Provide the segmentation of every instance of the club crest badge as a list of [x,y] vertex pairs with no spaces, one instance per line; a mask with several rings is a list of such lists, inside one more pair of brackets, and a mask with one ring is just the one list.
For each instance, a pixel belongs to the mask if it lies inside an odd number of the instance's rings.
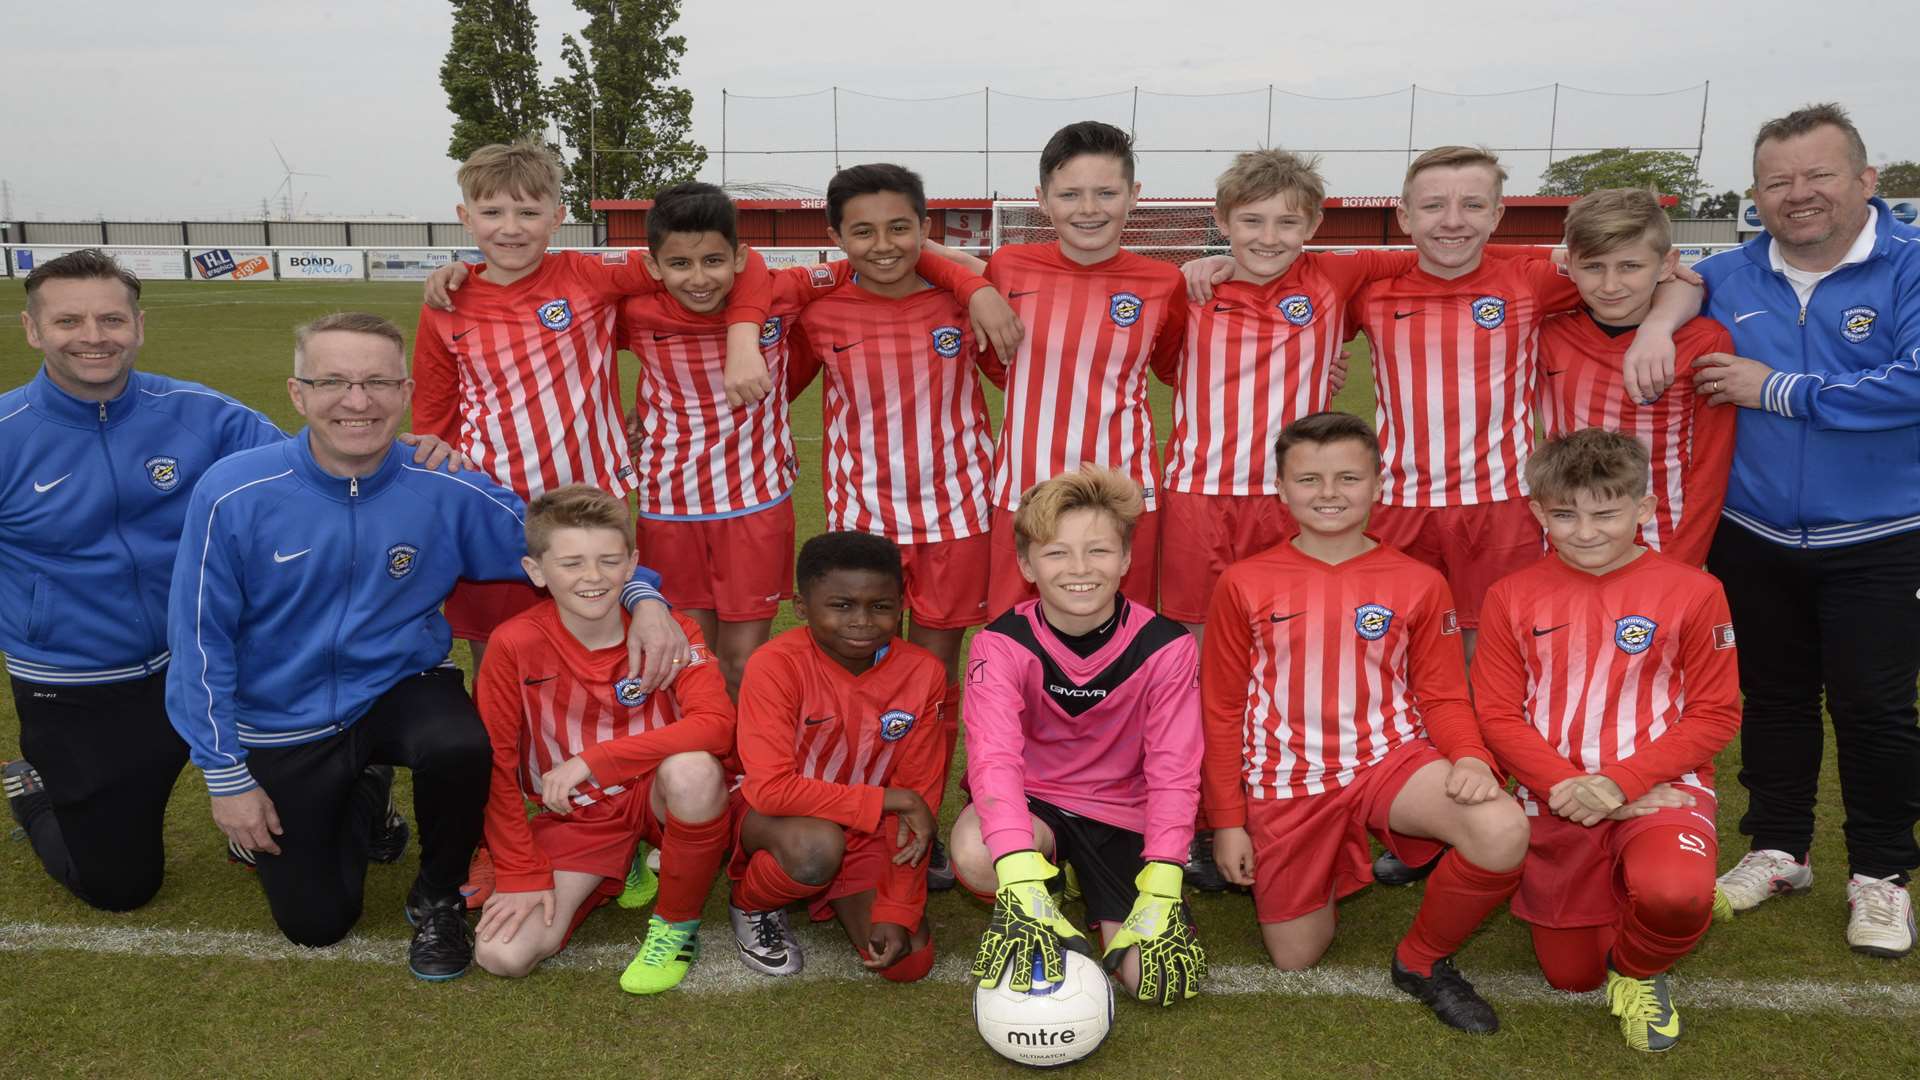
[[1123,328],[1130,327],[1138,321],[1144,310],[1143,300],[1135,294],[1128,292],[1120,292],[1111,295],[1109,311],[1110,317],[1115,325]]
[[1276,308],[1292,326],[1305,326],[1314,318],[1314,310],[1311,298],[1305,294],[1292,294],[1277,302]]
[[387,550],[387,563],[386,570],[390,578],[398,580],[412,572],[416,564],[418,551],[416,546],[404,543],[394,545]]
[[783,316],[771,316],[763,323],[758,340],[760,348],[768,348],[778,343],[783,335]]
[[1617,619],[1614,637],[1616,645],[1623,651],[1629,654],[1637,654],[1645,652],[1653,643],[1657,627],[1654,621],[1642,616],[1632,615]]
[[879,719],[880,736],[884,741],[893,742],[905,737],[913,727],[916,718],[913,714],[904,710],[895,709],[884,712]]
[[179,470],[177,458],[162,455],[148,458],[142,465],[150,482],[158,491],[167,492],[175,490],[179,484]]
[[568,300],[561,298],[548,301],[540,305],[537,311],[538,320],[543,327],[553,331],[564,331],[570,327],[574,317]]
[[1841,315],[1841,332],[1844,339],[1850,343],[1858,344],[1866,341],[1871,335],[1878,316],[1876,309],[1865,305],[1848,308]]
[[1355,626],[1356,632],[1366,640],[1378,640],[1385,636],[1390,627],[1395,612],[1382,605],[1369,603],[1356,607]]
[[642,690],[640,680],[632,678],[623,678],[614,684],[614,696],[621,705],[629,707],[636,707],[644,703],[648,695]]
[[963,334],[959,328],[951,326],[941,326],[932,330],[932,342],[934,350],[941,357],[951,359],[958,356],[962,348]]
[[1495,296],[1482,296],[1472,301],[1472,313],[1474,321],[1483,328],[1490,329],[1498,328],[1504,323],[1507,312],[1507,301],[1503,298]]

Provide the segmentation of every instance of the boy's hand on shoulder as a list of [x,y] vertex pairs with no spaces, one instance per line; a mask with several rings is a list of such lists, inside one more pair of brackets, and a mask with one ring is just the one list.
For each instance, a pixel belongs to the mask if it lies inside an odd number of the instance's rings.
[[430,470],[437,470],[444,462],[448,471],[456,473],[473,467],[470,460],[434,435],[408,432],[397,436],[398,442],[415,447],[414,462]]
[[861,962],[867,969],[877,971],[890,967],[906,956],[910,948],[910,934],[906,927],[894,923],[874,922],[871,927],[867,947],[861,956]]
[[1197,304],[1212,299],[1214,286],[1231,279],[1235,265],[1231,256],[1201,256],[1183,264],[1181,271],[1186,281],[1189,300]]
[[685,634],[665,603],[649,599],[639,602],[633,610],[627,638],[629,660],[628,677],[639,679],[642,693],[651,693],[670,685],[691,660],[691,647]]
[[894,843],[897,850],[891,861],[895,864],[918,863],[929,849],[934,838],[936,824],[931,811],[918,793],[908,788],[886,788],[883,803],[883,812],[898,815],[899,823]]
[[1445,791],[1448,797],[1460,805],[1472,805],[1488,802],[1500,797],[1505,789],[1486,762],[1474,757],[1464,757],[1451,765],[1445,784]]
[[723,385],[729,406],[739,408],[763,400],[773,391],[773,384],[765,359],[758,345],[758,333],[744,323],[729,326],[726,358],[723,370]]
[[1684,791],[1665,783],[1655,785],[1640,797],[1607,814],[1608,819],[1619,821],[1650,815],[1662,809],[1691,807],[1697,805],[1697,799]]
[[1350,346],[1342,346],[1329,365],[1329,388],[1332,395],[1338,395],[1344,388],[1348,378],[1351,353]]
[[502,944],[510,943],[528,917],[538,909],[542,914],[542,925],[551,927],[554,918],[555,894],[553,888],[528,892],[495,892],[486,900],[476,927],[476,934],[479,940],[491,942],[497,940]]
[[590,768],[581,756],[575,755],[547,772],[541,779],[541,803],[550,811],[563,815],[571,814],[573,807],[571,796],[583,784],[593,780]]
[[1214,858],[1221,875],[1228,881],[1236,885],[1249,886],[1254,885],[1255,856],[1249,833],[1244,827],[1234,826],[1214,830]]
[[969,311],[976,343],[982,352],[991,346],[1003,365],[1011,365],[1015,353],[1025,334],[1024,325],[997,288],[988,287],[977,290],[969,302]]
[[467,263],[457,259],[431,272],[426,280],[424,292],[424,302],[429,307],[445,311],[454,311],[452,296],[463,284],[470,271]]
[[1657,400],[1675,380],[1676,349],[1671,334],[1658,332],[1655,328],[1643,325],[1635,334],[1624,358],[1622,371],[1626,395],[1631,402],[1644,405]]

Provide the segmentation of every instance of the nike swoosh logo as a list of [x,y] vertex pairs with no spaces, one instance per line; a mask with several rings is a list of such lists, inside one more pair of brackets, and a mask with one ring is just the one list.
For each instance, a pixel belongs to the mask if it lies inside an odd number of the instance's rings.
[[471,327],[467,329],[452,335],[450,340],[457,342],[472,332],[475,328]]
[[1414,309],[1416,310],[1403,312],[1396,311],[1393,317],[1397,320],[1401,320],[1418,313],[1419,309]]
[[1555,376],[1563,373],[1565,369],[1542,369],[1542,373],[1547,376]]
[[1677,1014],[1670,1015],[1666,1025],[1655,1024],[1649,1023],[1650,1030],[1670,1039],[1679,1035],[1681,1027]]
[[652,335],[652,340],[658,342],[668,340],[679,335],[676,334],[656,334],[658,333]]
[[1743,322],[1748,319],[1759,315],[1768,313],[1766,309],[1756,311],[1743,313],[1736,313],[1734,320],[1736,324]]
[[1299,617],[1300,613],[1292,613],[1294,614],[1284,615],[1274,614],[1270,615],[1270,622],[1278,624]]
[[837,354],[844,352],[863,343],[864,339],[863,339],[844,345],[837,344],[833,346],[833,352]]
[[273,558],[276,563],[283,564],[299,558],[309,553],[313,549],[309,548],[291,554],[283,555],[276,550],[273,554]]
[[1021,297],[1035,294],[1039,290],[1028,290],[1024,291],[1018,291],[1010,292],[1006,295],[1009,300]]
[[1532,634],[1536,637],[1540,637],[1552,633],[1569,625],[1569,623],[1563,623],[1555,626],[1544,628],[1536,627],[1532,628]]
[[825,717],[804,719],[804,726],[814,726],[832,720],[834,717],[830,715]]
[[523,684],[527,686],[532,686],[551,681],[557,678],[557,674],[544,677],[524,677]]
[[1226,305],[1216,304],[1212,309],[1216,314],[1233,310],[1232,305]]
[[69,478],[73,474],[69,473],[45,484],[34,482],[33,487],[36,493],[44,493],[54,488]]

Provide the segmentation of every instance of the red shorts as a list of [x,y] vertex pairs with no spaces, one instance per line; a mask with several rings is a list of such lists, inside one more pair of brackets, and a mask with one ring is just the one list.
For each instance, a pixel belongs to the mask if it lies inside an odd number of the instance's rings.
[[[846,844],[839,871],[832,881],[808,898],[809,919],[817,922],[832,917],[831,901],[877,888],[890,865],[893,852],[883,835],[844,830]],[[729,797],[730,830],[734,840],[726,871],[730,881],[737,882],[745,877],[751,856],[739,841],[741,827],[750,808],[742,792],[736,788]]]
[[1162,548],[1160,574],[1160,613],[1184,623],[1203,623],[1218,577],[1231,564],[1276,546],[1300,530],[1278,495],[1207,495],[1161,490],[1161,510],[1167,535],[1181,538],[1177,551],[1170,545]]
[[782,600],[792,597],[795,544],[795,519],[791,496],[777,505],[731,517],[704,519],[661,519],[641,517],[636,524],[636,546],[641,564],[661,574],[663,595],[672,606],[683,611],[713,611],[722,622],[745,622],[774,618]]
[[1531,835],[1520,884],[1511,901],[1511,913],[1532,925],[1558,929],[1614,924],[1627,898],[1618,861],[1628,842],[1649,828],[1683,828],[1681,843],[1701,852],[1710,866],[1718,866],[1717,801],[1712,792],[1688,785],[1674,785],[1698,800],[1694,807],[1662,809],[1653,814],[1621,821],[1604,821],[1592,827],[1583,827],[1547,812],[1529,818]]
[[[994,506],[990,511],[991,563],[988,585],[987,610],[990,617],[995,617],[1037,594],[1021,573],[1018,563],[1018,552],[1013,525],[1014,512]],[[1147,511],[1138,519],[1132,539],[1130,568],[1122,581],[1120,590],[1128,599],[1152,608],[1157,602],[1158,555],[1160,528],[1159,511]]]
[[1491,584],[1539,560],[1546,551],[1544,534],[1524,498],[1456,507],[1413,507],[1376,504],[1372,510],[1368,531],[1382,541],[1443,572],[1453,594],[1460,627],[1477,628],[1481,602]]
[[905,602],[914,626],[932,629],[958,629],[983,624],[987,617],[987,584],[992,548],[988,533],[955,540],[899,545],[904,569]]
[[530,821],[535,845],[548,859],[554,870],[593,874],[603,878],[599,893],[616,897],[622,890],[638,843],[643,839],[657,847],[660,843],[662,826],[651,810],[651,775],[628,785],[621,793],[585,806],[577,806],[566,815],[543,811],[534,815]]
[[1401,745],[1340,789],[1305,797],[1248,800],[1248,828],[1255,856],[1254,900],[1257,920],[1262,924],[1284,922],[1305,916],[1372,883],[1370,834],[1411,867],[1426,865],[1446,848],[1441,841],[1395,833],[1389,827],[1391,804],[1418,768],[1446,760],[1426,739],[1415,739]]
[[445,601],[443,612],[455,638],[484,644],[494,629],[509,618],[532,607],[547,597],[548,593],[527,583],[505,582],[474,582],[461,580]]

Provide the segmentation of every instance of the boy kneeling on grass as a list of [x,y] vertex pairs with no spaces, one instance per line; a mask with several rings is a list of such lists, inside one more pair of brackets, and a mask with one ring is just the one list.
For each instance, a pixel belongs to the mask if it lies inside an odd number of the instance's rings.
[[[561,949],[590,911],[621,893],[636,844],[643,839],[661,850],[659,898],[643,945],[619,982],[631,994],[654,994],[677,986],[698,954],[697,931],[704,902],[732,837],[722,759],[732,748],[734,714],[723,680],[692,620],[674,614],[692,646],[692,662],[669,686],[649,694],[627,676],[626,615],[618,603],[620,587],[637,561],[625,501],[594,488],[573,484],[535,498],[526,520],[528,577],[551,596],[501,624],[493,633],[476,679],[475,696],[492,744],[493,768],[484,827],[496,870],[496,890],[485,903],[477,928],[476,961],[493,974],[518,978]],[[529,820],[526,802],[540,808]]]

